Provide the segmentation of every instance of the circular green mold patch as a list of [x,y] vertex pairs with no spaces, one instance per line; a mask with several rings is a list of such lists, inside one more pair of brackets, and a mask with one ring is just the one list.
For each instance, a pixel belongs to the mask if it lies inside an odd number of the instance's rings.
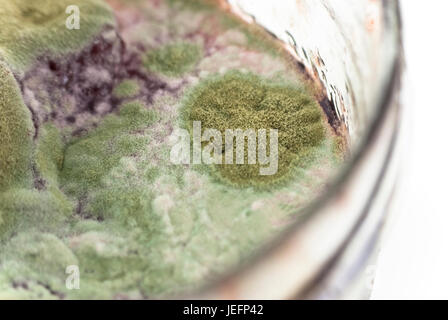
[[[215,164],[210,171],[220,179],[240,187],[263,187],[280,183],[289,177],[293,167],[306,167],[309,163],[314,150],[321,145],[325,138],[325,128],[320,108],[310,93],[306,89],[284,84],[276,84],[268,81],[254,74],[231,71],[224,75],[216,76],[204,81],[192,90],[186,101],[183,111],[183,123],[193,137],[193,124],[196,120],[201,122],[202,131],[210,128],[218,130],[222,136],[221,148],[222,152],[222,159],[221,164]],[[260,150],[260,129],[266,129],[266,156],[270,157],[275,150],[271,144],[271,135],[275,130],[278,135],[278,153],[277,160],[278,167],[274,174],[260,174],[260,168],[265,166],[257,153],[258,158],[255,164],[249,164],[248,137],[244,137],[244,164],[237,164],[236,158],[231,165],[226,159],[226,149],[233,147],[235,152],[237,144],[236,139],[233,145],[226,143],[226,133],[227,129],[234,130],[239,129],[246,132],[251,129],[257,133],[257,149]],[[209,142],[202,142],[202,150]],[[210,140],[212,144],[218,142]]]

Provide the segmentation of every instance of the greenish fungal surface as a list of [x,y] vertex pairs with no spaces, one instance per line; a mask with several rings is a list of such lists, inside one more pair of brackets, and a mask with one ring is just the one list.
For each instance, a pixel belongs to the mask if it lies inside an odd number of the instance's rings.
[[[63,145],[58,131],[52,125],[46,125],[41,131],[40,138],[34,148],[30,143],[29,150],[34,154],[22,159],[23,163],[27,165],[29,180],[31,180],[31,163],[35,164],[35,172],[39,172],[40,176],[33,179],[42,179],[45,183],[40,191],[31,188],[31,181],[25,185],[11,187],[0,194],[0,240],[4,240],[13,233],[22,232],[31,229],[36,229],[44,232],[52,232],[56,234],[63,234],[67,227],[67,219],[73,211],[73,205],[59,189],[58,177],[63,159]],[[26,119],[30,116],[22,118]],[[34,157],[34,161],[30,160]]]
[[178,43],[168,44],[160,48],[154,49],[149,51],[144,58],[144,64],[147,69],[152,71],[161,73],[168,76],[179,76],[192,70],[199,60],[202,54],[200,47],[196,44],[184,42],[176,42]]
[[172,6],[177,6],[182,8],[183,9],[187,8],[188,9],[198,10],[202,10],[206,9],[211,10],[213,9],[216,10],[216,5],[211,2],[213,1],[207,0],[168,0],[167,3]]
[[63,234],[66,229],[67,219],[73,210],[73,204],[59,191],[41,191],[26,189],[10,189],[0,195],[1,204],[0,205],[0,212],[3,212],[3,239],[15,232],[23,232],[30,229],[34,229],[51,232],[57,234]]
[[35,157],[37,170],[48,183],[57,188],[59,184],[59,170],[61,170],[64,160],[64,144],[61,136],[57,128],[50,123],[46,123],[40,131],[40,136],[36,146],[36,152]]
[[[244,45],[249,48],[252,48],[256,50],[261,50],[270,55],[276,57],[282,54],[282,50],[274,40],[260,27],[250,24],[245,23],[239,18],[231,14],[220,9],[216,2],[212,0],[168,0],[169,5],[178,10],[187,10],[196,11],[208,14],[219,20],[220,23],[225,29],[239,31],[245,38]],[[210,27],[213,28],[213,25],[208,25],[207,21],[205,21],[203,26],[205,30]]]
[[18,85],[11,72],[7,66],[0,62],[0,192],[11,187],[29,185],[31,173],[32,142],[34,134],[33,124],[31,120],[31,114],[23,102]]
[[[206,1],[178,1],[114,0],[107,3],[98,0],[60,1],[0,1],[0,86],[0,299],[138,299],[166,297],[196,289],[243,263],[292,222],[301,218],[301,210],[326,188],[327,182],[342,163],[343,144],[328,125],[307,83],[278,50],[274,42]],[[257,166],[174,164],[170,159],[177,129],[191,129],[191,121],[201,121],[203,129],[278,129],[281,161],[275,176],[259,177]],[[81,31],[65,29],[65,6],[79,5],[81,12]],[[67,266],[79,266],[81,290],[70,290],[66,288]],[[116,29],[111,29],[116,11]]]
[[[102,0],[42,0],[38,1],[20,0],[0,0],[0,55],[14,70],[23,71],[39,56],[48,53],[58,57],[74,51],[85,45],[95,37],[106,25],[113,26],[115,22],[112,12]],[[80,30],[71,30],[66,27],[66,21],[69,16],[66,12],[66,8],[71,5],[79,6],[80,13]]]
[[[268,131],[272,129],[278,130],[278,168],[277,173],[270,175],[260,175],[260,164],[249,164],[247,160],[248,156],[248,145],[247,140],[244,146],[245,164],[238,165],[226,164],[225,158],[226,146],[223,138],[220,148],[223,152],[221,162],[216,169],[222,179],[241,187],[266,187],[273,184],[277,184],[288,177],[292,167],[307,167],[313,151],[321,145],[325,137],[325,130],[323,122],[322,112],[312,96],[304,89],[285,84],[276,84],[253,74],[245,74],[233,71],[204,81],[193,89],[186,102],[183,110],[185,125],[193,135],[193,121],[200,121],[203,128],[210,128],[217,129],[224,138],[227,129],[253,130],[257,133],[260,128]],[[268,136],[267,141],[267,151],[271,150],[270,141]],[[236,151],[236,142],[232,146]]]
[[105,118],[101,126],[91,132],[86,136],[75,140],[66,147],[65,154],[64,165],[61,175],[62,183],[65,187],[65,191],[72,195],[81,196],[89,192],[92,188],[96,188],[100,186],[102,178],[124,157],[133,155],[144,150],[144,148],[148,143],[148,137],[143,135],[138,134],[138,130],[146,128],[152,125],[158,118],[157,114],[153,111],[144,109],[141,103],[137,102],[131,102],[123,105],[118,116],[114,115],[110,115]]
[[138,82],[135,80],[128,79],[121,82],[114,88],[113,95],[118,98],[122,99],[127,98],[132,98],[139,94],[140,90],[140,86]]
[[[4,261],[0,275],[0,299],[63,299],[66,292],[53,290],[51,288],[61,288],[65,287],[66,270],[67,266],[76,265],[79,263],[77,258],[64,242],[60,240],[57,236],[47,233],[32,231],[27,233],[23,233],[12,239],[0,254],[0,259]],[[16,288],[6,286],[13,279]]]

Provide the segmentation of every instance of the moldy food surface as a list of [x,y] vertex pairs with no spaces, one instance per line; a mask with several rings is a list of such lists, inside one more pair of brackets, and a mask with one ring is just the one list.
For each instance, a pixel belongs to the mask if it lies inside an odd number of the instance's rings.
[[[299,73],[294,65],[276,43],[257,28],[247,25],[204,1],[46,0],[0,0],[0,298],[66,299],[115,298],[148,298],[180,293],[198,287],[245,261],[265,243],[300,217],[300,210],[325,189],[327,182],[343,161],[342,138],[335,134],[317,102],[318,93]],[[202,121],[203,128],[228,129],[277,129],[279,134],[279,169],[274,176],[259,176],[257,165],[175,165],[169,159],[176,129],[192,130],[192,121]],[[68,30],[65,26],[67,5],[78,5],[81,12],[81,30]],[[70,290],[66,288],[67,266],[79,266],[81,290]]]

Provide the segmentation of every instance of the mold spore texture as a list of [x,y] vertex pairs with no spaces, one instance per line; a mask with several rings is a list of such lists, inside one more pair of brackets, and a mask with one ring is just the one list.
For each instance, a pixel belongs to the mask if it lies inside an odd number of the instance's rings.
[[[201,1],[112,1],[82,0],[76,1],[81,7],[83,32],[73,34],[58,26],[64,21],[66,1],[24,1],[0,1],[0,24],[0,56],[0,134],[0,298],[49,298],[68,299],[91,298],[146,298],[181,292],[196,287],[249,258],[263,244],[298,217],[298,213],[313,197],[324,189],[328,178],[341,161],[337,140],[326,123],[307,86],[272,42],[232,17]],[[173,132],[188,125],[182,115],[189,109],[192,120],[212,121],[208,125],[215,125],[224,119],[222,110],[213,118],[206,118],[207,102],[217,98],[208,91],[217,85],[216,94],[231,97],[231,81],[239,87],[227,111],[236,115],[229,123],[240,125],[259,111],[249,98],[242,114],[235,109],[245,93],[240,88],[251,88],[266,117],[256,125],[273,125],[277,119],[271,109],[277,107],[284,118],[278,127],[298,121],[309,141],[308,160],[288,169],[287,181],[268,188],[258,188],[243,183],[244,171],[229,172],[224,169],[213,172],[202,166],[172,164],[169,158]],[[67,290],[65,268],[69,265],[79,265],[82,279],[81,290]],[[285,145],[294,157],[299,155],[292,140]],[[291,118],[281,111],[297,108]],[[289,138],[303,139],[294,130]],[[195,100],[199,92],[203,94],[201,99]]]

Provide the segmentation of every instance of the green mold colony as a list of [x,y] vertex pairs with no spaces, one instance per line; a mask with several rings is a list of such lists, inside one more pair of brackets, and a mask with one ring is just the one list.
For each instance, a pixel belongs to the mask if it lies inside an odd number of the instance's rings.
[[119,83],[115,88],[113,92],[113,94],[116,98],[123,99],[128,98],[132,98],[138,95],[140,91],[140,87],[139,83],[135,80],[130,79],[126,79]]
[[[122,159],[126,157],[137,156],[139,152],[143,152],[150,141],[148,136],[135,133],[149,127],[158,120],[157,114],[153,111],[144,109],[140,103],[136,102],[131,102],[126,104],[122,107],[118,116],[114,115],[107,116],[100,127],[94,130],[86,136],[72,142],[66,147],[65,154],[64,168],[61,173],[61,179],[64,190],[69,194],[80,198],[84,196],[91,195],[93,191],[102,187],[103,178],[107,174],[115,167],[119,164]],[[96,208],[104,210],[92,210],[95,214],[97,219],[103,219],[106,206],[101,207],[100,203],[96,203]],[[108,191],[101,197],[107,202]],[[122,194],[114,193],[122,198]],[[128,211],[133,212],[132,207]]]
[[[0,55],[14,70],[23,71],[39,56],[46,53],[50,53],[54,56],[61,56],[77,50],[89,42],[107,25],[113,26],[115,22],[111,10],[100,0],[41,0],[37,1],[23,0],[0,0]],[[69,30],[66,26],[66,21],[69,16],[66,12],[66,8],[71,5],[77,5],[80,10],[80,30]]]
[[[226,11],[224,11],[217,7],[215,0],[166,0],[175,10],[191,10],[211,15],[217,18],[222,26],[230,30],[237,30],[243,34],[249,48],[262,51],[265,53],[276,57],[284,54],[283,49],[267,35],[266,37],[266,32],[261,27],[251,24],[249,25],[243,22],[238,18]],[[205,25],[205,29],[209,26]],[[184,26],[179,26],[177,27],[181,28]]]
[[[167,20],[165,28],[178,33],[144,53],[142,69],[148,76],[166,78],[170,89],[145,100],[146,88],[136,79],[120,79],[111,94],[123,103],[107,115],[98,116],[101,121],[93,127],[76,135],[56,121],[48,120],[33,125],[33,116],[24,103],[12,72],[25,72],[37,57],[44,53],[51,56],[62,56],[67,52],[83,50],[99,31],[113,23],[111,11],[102,1],[12,1],[0,0],[0,55],[7,63],[0,63],[0,298],[47,299],[72,299],[147,298],[179,293],[199,286],[249,258],[261,245],[298,218],[298,212],[319,192],[342,161],[342,153],[318,106],[301,80],[280,55],[272,56],[274,44],[258,39],[263,46],[255,45],[257,36],[209,6],[200,6],[200,11],[189,11],[190,0],[178,19],[184,21],[209,21],[199,31],[219,30],[220,46],[232,49],[203,57],[204,41],[181,42],[183,29]],[[170,163],[171,135],[176,128],[189,127],[191,120],[203,121],[203,128],[277,128],[280,134],[281,156],[278,175],[261,179],[250,167],[175,165]],[[218,67],[228,64],[239,70],[235,57],[247,54],[264,62],[254,63],[249,73],[231,71],[218,75]],[[77,3],[82,11],[80,32],[65,29],[65,6]],[[81,290],[67,290],[65,268],[72,265],[80,266]],[[154,12],[148,1],[132,1],[140,4],[148,16]],[[169,81],[185,84],[183,88],[171,89]],[[179,10],[179,1],[170,1],[172,10]],[[234,42],[241,34],[244,41]],[[12,43],[17,36],[24,40]],[[124,6],[131,1],[120,1]]]
[[0,192],[11,187],[28,185],[31,177],[30,173],[32,148],[32,138],[34,134],[34,130],[30,112],[25,105],[22,99],[19,88],[12,74],[4,64],[0,62]]
[[144,58],[144,64],[147,69],[151,71],[160,73],[167,76],[180,76],[192,70],[201,57],[201,50],[199,46],[195,44],[183,42],[177,42],[179,43],[168,44],[160,48],[149,51]]
[[[245,130],[274,129],[278,130],[278,169],[275,175],[260,175],[260,164],[248,164],[247,140],[244,147],[245,164],[238,165],[230,164],[225,164],[225,143],[223,138],[221,149],[223,152],[221,165],[217,165],[216,171],[223,180],[240,187],[268,187],[288,179],[293,167],[307,167],[315,149],[321,145],[326,135],[321,112],[313,97],[309,95],[305,88],[299,88],[284,84],[276,84],[271,81],[267,81],[253,74],[245,74],[238,72],[230,72],[225,75],[206,80],[196,87],[188,98],[183,112],[185,124],[193,137],[193,121],[201,121],[202,128],[211,128],[219,130],[224,138],[226,129],[240,129]],[[271,150],[268,136],[267,141],[267,151]]]

